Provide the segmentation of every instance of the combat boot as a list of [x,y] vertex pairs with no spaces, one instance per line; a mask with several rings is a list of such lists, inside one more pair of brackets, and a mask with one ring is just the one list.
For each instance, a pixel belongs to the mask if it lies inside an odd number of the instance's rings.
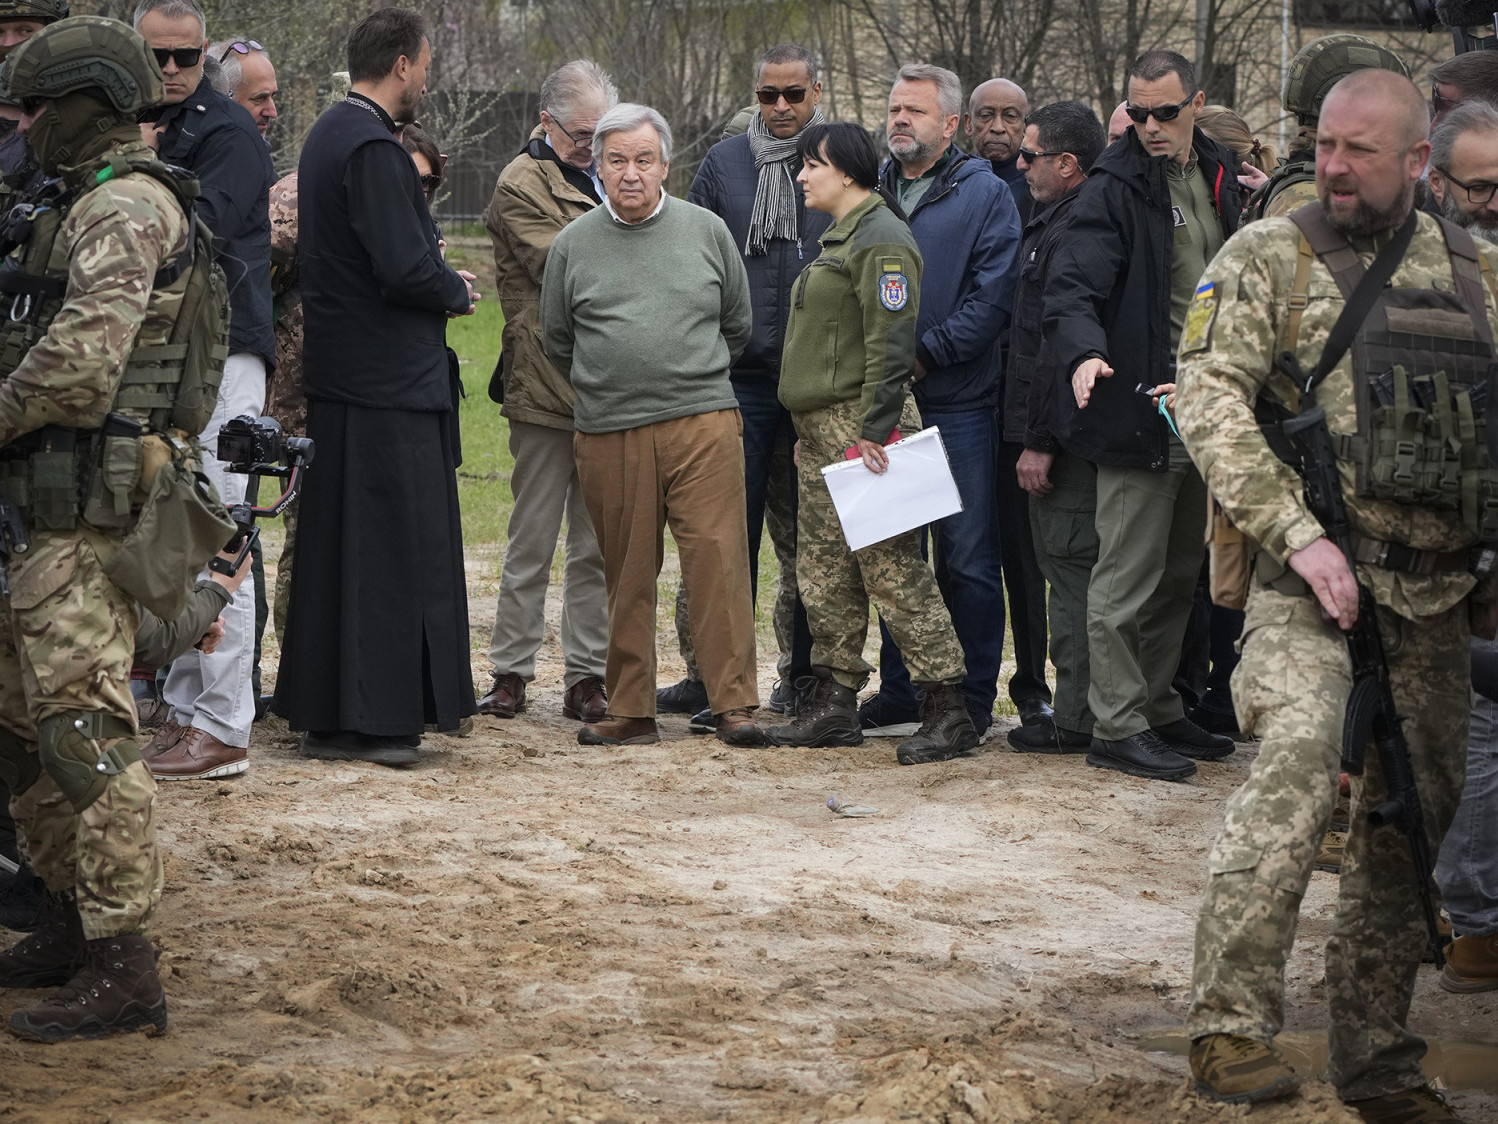
[[164,1032],[167,1026],[166,999],[156,970],[155,953],[150,939],[141,934],[124,934],[87,942],[85,965],[51,997],[34,1007],[13,1013],[8,1029],[18,1037],[44,1042],[59,1042],[77,1038],[100,1038],[141,1029],[152,1035]]
[[1447,961],[1439,983],[1446,991],[1456,993],[1471,993],[1498,990],[1498,932],[1485,936],[1464,935],[1455,939],[1446,950]]
[[862,744],[864,736],[859,720],[856,691],[839,683],[829,667],[812,667],[813,676],[800,679],[796,685],[801,701],[795,718],[790,724],[771,727],[765,732],[774,745],[806,747],[855,746]]
[[1203,1036],[1190,1043],[1189,1062],[1196,1092],[1216,1101],[1238,1104],[1253,1104],[1289,1096],[1296,1091],[1299,1081],[1293,1071],[1283,1063],[1268,1045],[1243,1036],[1218,1033]]
[[37,988],[62,986],[71,979],[85,963],[86,943],[74,894],[46,892],[39,925],[34,932],[0,954],[0,988]]
[[1367,1124],[1462,1124],[1461,1120],[1447,1104],[1441,1094],[1429,1086],[1421,1086],[1398,1093],[1361,1100],[1343,1102],[1350,1108],[1359,1113]]
[[959,684],[917,684],[924,693],[921,704],[923,721],[917,733],[897,748],[897,761],[902,765],[932,763],[951,759],[978,747],[980,739],[963,699]]

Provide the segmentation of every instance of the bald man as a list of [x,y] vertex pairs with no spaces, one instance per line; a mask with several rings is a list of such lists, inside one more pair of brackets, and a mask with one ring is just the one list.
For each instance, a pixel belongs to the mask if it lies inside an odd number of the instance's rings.
[[[1256,547],[1234,695],[1243,730],[1261,740],[1249,777],[1227,804],[1223,829],[1208,859],[1209,876],[1197,926],[1189,1036],[1196,1089],[1212,1099],[1246,1104],[1293,1094],[1298,1078],[1271,1049],[1284,1020],[1284,969],[1317,850],[1336,796],[1344,716],[1351,685],[1345,635],[1359,614],[1359,582],[1371,593],[1424,811],[1431,854],[1437,853],[1462,789],[1469,708],[1468,599],[1475,586],[1465,561],[1478,533],[1418,488],[1410,499],[1353,491],[1354,479],[1379,479],[1382,430],[1367,420],[1371,378],[1400,364],[1415,377],[1446,370],[1453,395],[1487,382],[1488,357],[1468,358],[1471,341],[1443,336],[1434,313],[1422,313],[1421,354],[1385,329],[1395,291],[1413,291],[1461,336],[1475,323],[1487,349],[1498,331],[1498,307],[1478,277],[1477,254],[1498,268],[1498,253],[1413,207],[1414,190],[1430,155],[1426,102],[1407,78],[1373,68],[1345,77],[1326,97],[1319,124],[1316,204],[1244,227],[1205,269],[1180,343],[1178,426],[1213,495]],[[1408,844],[1395,829],[1370,827],[1366,812],[1388,798],[1389,785],[1375,752],[1358,782],[1325,969],[1330,1018],[1328,1081],[1366,1120],[1449,1121],[1458,1119],[1427,1084],[1420,1063],[1425,1043],[1406,1026],[1411,993],[1428,938],[1418,896],[1428,891],[1430,871],[1414,877]],[[1300,234],[1339,263],[1350,246],[1364,269],[1407,221],[1415,222],[1412,240],[1357,340],[1314,391],[1334,434],[1359,435],[1359,414],[1366,415],[1362,441],[1342,441],[1339,467],[1359,561],[1356,573],[1305,505],[1299,476],[1271,452],[1254,417],[1258,398],[1294,414],[1301,398],[1274,356],[1288,345],[1306,371],[1314,369],[1345,302],[1335,295],[1356,276],[1336,277],[1319,254],[1296,283]]]
[[1128,103],[1126,99],[1116,107],[1109,119],[1107,126],[1107,140],[1110,145],[1119,139],[1132,126],[1132,122],[1127,113]]
[[1028,96],[1019,85],[1005,78],[995,78],[979,84],[971,93],[967,112],[964,117],[964,127],[972,151],[990,161],[994,171],[1009,187],[1018,209],[1022,226],[1029,220],[1032,204],[1024,172],[1016,166],[1029,108]]

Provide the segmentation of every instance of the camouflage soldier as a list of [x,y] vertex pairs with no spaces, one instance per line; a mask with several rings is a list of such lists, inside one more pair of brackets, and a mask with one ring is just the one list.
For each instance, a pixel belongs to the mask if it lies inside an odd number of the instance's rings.
[[[299,284],[297,253],[298,215],[298,173],[294,171],[275,183],[269,193],[272,261],[271,280],[276,343],[275,366],[266,394],[266,413],[278,421],[286,435],[306,436],[307,406],[302,389],[302,349],[305,320]],[[273,603],[274,624],[278,637],[284,637],[297,523],[298,503],[294,501],[283,514],[284,542],[277,569]]]
[[1315,178],[1316,125],[1325,97],[1338,80],[1362,68],[1381,68],[1409,77],[1409,71],[1401,59],[1387,48],[1361,35],[1341,33],[1315,39],[1295,54],[1286,75],[1283,102],[1286,113],[1294,114],[1301,128],[1289,146],[1288,158],[1250,198],[1245,211],[1245,221],[1266,217],[1283,217],[1305,204],[1316,201]]
[[[1224,509],[1256,546],[1240,666],[1232,679],[1238,717],[1262,744],[1249,778],[1228,802],[1223,830],[1209,856],[1209,879],[1196,930],[1190,1064],[1200,1092],[1219,1100],[1248,1103],[1290,1094],[1297,1079],[1268,1046],[1283,1023],[1283,971],[1320,838],[1332,813],[1351,672],[1344,635],[1358,613],[1357,583],[1343,556],[1305,505],[1298,473],[1274,455],[1255,420],[1256,400],[1299,409],[1296,385],[1274,363],[1281,349],[1293,350],[1306,371],[1315,367],[1350,286],[1348,241],[1363,268],[1412,213],[1414,191],[1430,152],[1425,102],[1407,77],[1370,68],[1343,79],[1326,98],[1319,121],[1318,206],[1249,226],[1222,249],[1201,280],[1180,346],[1179,424],[1183,437]],[[1412,242],[1350,349],[1316,390],[1337,446],[1360,580],[1372,593],[1434,854],[1452,818],[1462,784],[1469,698],[1468,642],[1469,546],[1491,537],[1492,471],[1461,468],[1473,505],[1414,491],[1403,501],[1383,483],[1394,455],[1384,438],[1381,382],[1440,385],[1421,424],[1441,435],[1453,408],[1473,416],[1467,387],[1487,379],[1497,325],[1490,252],[1450,225],[1420,213]],[[1343,1099],[1370,1121],[1448,1121],[1457,1119],[1423,1080],[1423,1041],[1404,1025],[1426,935],[1406,841],[1397,831],[1371,828],[1364,813],[1387,797],[1387,781],[1374,754],[1358,782],[1326,967],[1331,1019],[1329,1077]],[[1470,427],[1457,453],[1440,437],[1433,456],[1486,464]],[[1397,316],[1419,318],[1419,345],[1395,331]],[[1326,244],[1333,269],[1303,236]]]
[[[0,954],[0,987],[60,987],[52,997],[11,1016],[11,1032],[44,1042],[166,1027],[166,1006],[147,933],[163,887],[155,836],[153,779],[139,756],[129,678],[137,619],[136,601],[109,577],[151,484],[166,471],[154,458],[169,442],[153,435],[154,387],[142,386],[141,371],[161,362],[196,270],[175,270],[193,243],[183,195],[168,186],[173,176],[142,143],[135,115],[163,95],[161,75],[141,37],[116,20],[83,16],[62,21],[36,34],[7,58],[2,85],[25,109],[20,125],[45,171],[61,177],[53,204],[33,211],[29,238],[7,262],[3,282],[23,311],[6,321],[0,387],[0,492],[21,510],[30,548],[11,555],[0,639],[0,765],[29,860],[50,891],[39,931]],[[24,352],[16,337],[41,326],[45,329]],[[202,555],[182,572],[184,591]],[[36,319],[23,312],[31,299],[40,304]],[[67,267],[54,282],[51,262]]]

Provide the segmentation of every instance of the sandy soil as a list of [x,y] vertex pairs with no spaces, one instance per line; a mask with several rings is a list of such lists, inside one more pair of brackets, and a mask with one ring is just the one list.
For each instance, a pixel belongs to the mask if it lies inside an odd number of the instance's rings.
[[[934,767],[899,769],[889,740],[850,750],[732,750],[668,720],[662,745],[624,749],[581,748],[560,712],[560,667],[551,641],[525,717],[480,720],[473,737],[428,736],[422,765],[409,771],[303,761],[276,719],[257,726],[250,773],[227,781],[163,786],[158,809],[169,880],[156,932],[173,1021],[167,1036],[49,1047],[0,1040],[0,1121],[303,1120],[364,1121],[682,1121],[1177,1122],[1238,1120],[1247,1114],[1195,1099],[1180,1056],[1143,1049],[1185,1019],[1195,904],[1222,804],[1252,762],[1252,746],[1179,786],[1144,782],[1085,767],[1079,758],[1045,759],[1008,753],[1003,718],[982,754]],[[1289,1030],[1325,1027],[1321,953],[1337,880],[1316,875],[1289,974]],[[1498,1042],[1498,994],[1451,997],[1423,971],[1412,1020],[1422,1032],[1454,1042]],[[1264,1123],[1355,1121],[1325,1084],[1312,1083],[1298,1100],[1251,1114]],[[1498,1122],[1498,1094],[1459,1088],[1498,1072],[1492,1048],[1467,1053],[1454,1101],[1471,1121]],[[837,818],[823,806],[830,794],[882,810],[868,819]],[[487,637],[492,600],[481,581],[472,604],[476,638]],[[0,1018],[29,997],[3,993]]]

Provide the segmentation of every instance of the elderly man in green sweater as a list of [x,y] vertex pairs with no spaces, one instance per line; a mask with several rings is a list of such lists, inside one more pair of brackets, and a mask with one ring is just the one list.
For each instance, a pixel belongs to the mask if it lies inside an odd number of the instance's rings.
[[640,744],[656,742],[656,594],[666,525],[677,543],[697,656],[721,741],[738,746],[769,744],[752,714],[758,703],[740,418],[728,371],[750,336],[751,310],[745,266],[722,219],[705,209],[667,195],[663,187],[673,147],[669,126],[655,109],[626,102],[606,112],[595,127],[593,148],[606,196],[604,205],[577,219],[556,236],[548,260],[540,299],[545,351],[575,390],[575,453],[580,482],[603,556],[610,630],[606,669],[610,714],[578,731],[581,744]]

